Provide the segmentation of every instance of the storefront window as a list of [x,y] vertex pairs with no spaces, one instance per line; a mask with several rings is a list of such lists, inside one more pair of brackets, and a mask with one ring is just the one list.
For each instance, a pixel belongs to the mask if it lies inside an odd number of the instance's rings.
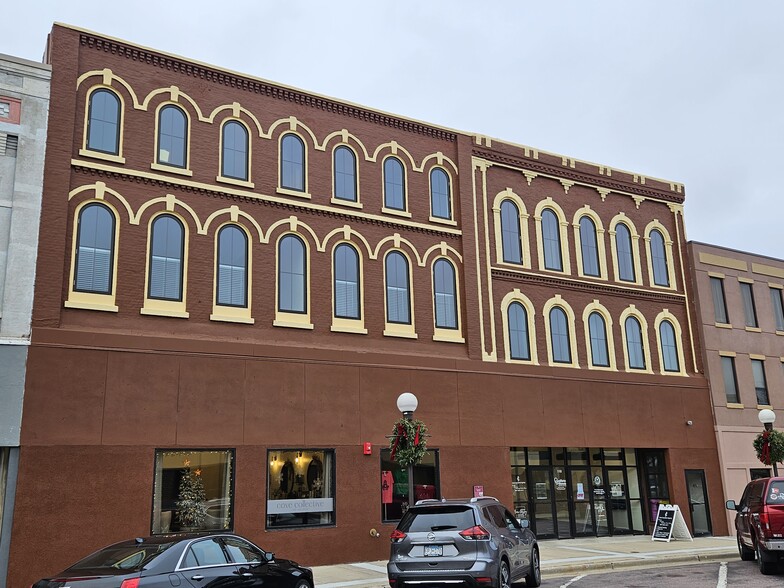
[[275,449],[267,451],[269,463],[267,493],[267,528],[285,528],[309,526],[329,526],[335,524],[335,512],[334,451],[323,449]]
[[220,450],[156,450],[155,461],[154,499],[152,523],[152,534],[208,530],[229,530],[233,528],[233,485],[234,451],[230,449]]
[[[382,449],[381,454],[381,483],[382,521],[394,521],[399,520],[409,507],[409,475],[408,468],[401,466],[391,459],[391,453],[389,449]],[[440,491],[438,473],[438,450],[428,450],[421,463],[413,467],[414,501],[440,498]]]

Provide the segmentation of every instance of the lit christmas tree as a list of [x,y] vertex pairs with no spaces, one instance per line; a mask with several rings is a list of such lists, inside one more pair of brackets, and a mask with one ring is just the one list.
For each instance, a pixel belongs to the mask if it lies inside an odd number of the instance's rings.
[[[206,496],[200,470],[191,471],[190,467],[186,467],[184,474],[180,482],[179,489],[179,498],[176,503],[177,511],[177,520],[181,528],[198,528],[202,526],[206,518],[207,510],[204,504]],[[190,464],[186,462],[186,466]]]

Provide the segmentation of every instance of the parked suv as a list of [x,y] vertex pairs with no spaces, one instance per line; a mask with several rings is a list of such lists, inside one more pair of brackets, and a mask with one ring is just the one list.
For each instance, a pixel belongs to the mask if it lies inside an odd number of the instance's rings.
[[749,561],[757,559],[761,574],[775,574],[779,559],[784,557],[784,477],[755,479],[747,485],[738,504],[733,500],[727,500],[726,505],[727,509],[737,511],[735,523],[739,553],[742,560]]
[[426,500],[418,502],[406,512],[391,537],[391,553],[387,568],[390,588],[401,588],[405,586],[461,584],[465,586],[483,586],[495,588],[509,588],[511,583],[525,579],[527,586],[539,586],[541,582],[539,551],[535,535],[528,527],[528,521],[519,521],[495,498],[482,497],[460,500]]

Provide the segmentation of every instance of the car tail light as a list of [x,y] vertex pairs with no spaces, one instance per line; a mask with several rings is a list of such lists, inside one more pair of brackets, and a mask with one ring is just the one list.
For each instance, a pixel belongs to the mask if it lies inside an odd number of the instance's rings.
[[396,528],[390,535],[390,539],[392,543],[397,543],[403,540],[407,535]]
[[477,583],[482,584],[491,584],[492,582],[492,578],[488,577],[478,577],[475,579]]
[[483,527],[480,524],[471,528],[464,530],[459,533],[464,539],[471,540],[490,540],[490,533]]
[[768,510],[763,510],[759,515],[759,520],[760,526],[764,526],[767,530],[770,530],[769,519],[769,515],[767,511]]
[[135,578],[133,579],[129,579],[123,580],[122,584],[121,584],[120,588],[138,588],[140,580],[140,578]]

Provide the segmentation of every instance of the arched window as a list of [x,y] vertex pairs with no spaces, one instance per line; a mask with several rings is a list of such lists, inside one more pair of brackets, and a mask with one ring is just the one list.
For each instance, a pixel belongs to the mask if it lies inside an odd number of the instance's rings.
[[357,251],[353,246],[344,243],[337,246],[334,251],[334,310],[336,318],[360,319],[359,257]]
[[637,318],[630,316],[625,320],[625,330],[628,358],[628,364],[631,369],[646,369],[645,363],[644,344],[642,336],[642,329],[640,323]]
[[451,263],[445,259],[439,259],[434,263],[433,272],[435,319],[436,328],[457,329],[457,305],[455,271]]
[[157,217],[152,224],[151,252],[149,276],[149,290],[148,297],[156,299],[182,301],[184,247],[184,228],[180,220],[171,215],[164,214]]
[[661,350],[664,370],[670,372],[680,372],[676,335],[674,327],[669,321],[665,320],[660,323],[659,330]]
[[248,131],[243,125],[235,121],[229,121],[223,125],[222,136],[222,167],[221,176],[242,180],[248,180],[248,154],[249,148]]
[[587,276],[599,276],[600,274],[598,249],[596,227],[593,221],[589,216],[586,215],[581,217],[579,222],[580,230],[581,251],[583,270],[583,274]]
[[560,236],[559,221],[555,212],[550,209],[545,209],[542,213],[542,231],[545,269],[560,271],[564,270],[563,269],[561,243]]
[[501,225],[503,262],[522,264],[522,255],[520,225],[520,217],[518,208],[515,203],[510,200],[504,200],[501,204]]
[[593,312],[589,315],[588,324],[590,339],[592,365],[600,367],[610,367],[606,325],[604,317],[598,312]]
[[185,114],[179,107],[172,105],[162,107],[159,114],[158,137],[158,163],[179,167],[186,167],[187,155],[187,119]]
[[530,345],[528,331],[528,318],[527,313],[523,305],[518,302],[512,302],[507,309],[509,340],[510,355],[512,359],[521,360],[531,360]]
[[349,148],[344,146],[338,146],[334,152],[334,196],[338,199],[355,202],[357,201],[356,162],[356,158],[353,151]]
[[305,191],[305,147],[303,142],[297,135],[291,134],[287,134],[282,138],[281,145],[281,187],[288,189],[299,191]]
[[286,235],[279,241],[278,260],[279,271],[278,282],[278,300],[279,310],[283,312],[305,313],[307,309],[306,253],[305,244],[297,235]]
[[398,252],[394,251],[386,255],[385,264],[386,288],[387,322],[392,323],[411,324],[409,281],[409,272],[408,263],[404,255]]
[[654,284],[661,286],[669,286],[670,284],[665,245],[664,238],[660,231],[653,229],[650,234],[651,259],[653,270]]
[[90,95],[88,116],[87,141],[87,149],[115,155],[119,154],[121,116],[120,99],[116,94],[106,89],[98,89]]
[[618,273],[620,280],[633,282],[636,280],[632,247],[631,233],[628,227],[623,223],[618,223],[615,228],[616,232],[616,245],[618,269]]
[[451,219],[450,187],[448,174],[442,169],[438,168],[434,168],[431,172],[430,176],[431,198],[431,211],[433,217],[447,219]]
[[553,361],[559,363],[572,363],[568,323],[566,312],[562,308],[555,306],[550,312],[550,332],[551,336]]
[[218,272],[216,304],[225,306],[247,307],[248,251],[248,241],[245,232],[236,226],[226,225],[218,233]]
[[79,213],[74,286],[75,291],[105,294],[110,294],[112,289],[112,274],[114,257],[115,217],[108,207],[102,204],[94,203],[83,207]]
[[384,162],[384,207],[397,210],[405,210],[405,186],[404,167],[400,160],[394,157],[389,157]]

